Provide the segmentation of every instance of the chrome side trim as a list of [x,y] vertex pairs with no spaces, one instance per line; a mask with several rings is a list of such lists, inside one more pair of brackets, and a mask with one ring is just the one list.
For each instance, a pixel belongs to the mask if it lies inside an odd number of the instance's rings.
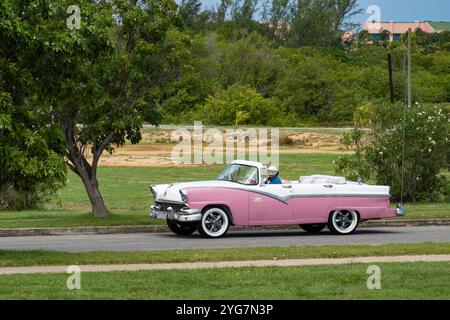
[[[319,198],[340,197],[379,197],[383,198],[385,197],[390,198],[390,194],[294,194],[283,197],[278,196],[271,193],[266,192],[258,190],[253,190],[245,188],[230,187],[222,186],[220,187],[212,187],[211,189],[215,188],[218,189],[224,188],[225,189],[231,189],[243,191],[247,191],[253,193],[264,195],[279,201],[287,205],[287,201],[292,198]],[[186,190],[190,189],[203,188],[207,187],[190,187]],[[168,201],[160,201],[163,202],[170,202]]]
[[390,197],[390,195],[384,194],[300,194],[298,195],[292,195],[288,197],[291,198],[305,198],[324,197]]

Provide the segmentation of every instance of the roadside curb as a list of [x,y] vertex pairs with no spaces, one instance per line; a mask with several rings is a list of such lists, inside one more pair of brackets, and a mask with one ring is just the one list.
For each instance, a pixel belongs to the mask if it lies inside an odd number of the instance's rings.
[[[49,228],[0,228],[0,237],[40,236],[44,236],[49,235],[53,236],[64,235],[79,235],[102,234],[122,234],[145,233],[153,233],[170,232],[166,225],[140,225],[138,226],[107,226],[85,227],[71,227]],[[419,219],[415,220],[372,220],[361,223],[360,228],[375,227],[404,227],[427,226],[441,226],[450,225],[450,219]],[[298,229],[297,225],[277,225],[279,226],[236,227],[232,227],[231,230],[236,231],[281,230],[289,230]]]

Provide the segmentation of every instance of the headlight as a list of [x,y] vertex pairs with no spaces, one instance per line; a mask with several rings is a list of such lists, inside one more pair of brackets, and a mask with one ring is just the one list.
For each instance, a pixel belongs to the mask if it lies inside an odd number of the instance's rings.
[[152,186],[148,187],[150,188],[150,192],[151,192],[154,199],[158,198],[157,197],[157,194],[153,187]]
[[181,198],[183,202],[187,202],[187,194],[185,190],[181,189],[179,190],[181,197]]

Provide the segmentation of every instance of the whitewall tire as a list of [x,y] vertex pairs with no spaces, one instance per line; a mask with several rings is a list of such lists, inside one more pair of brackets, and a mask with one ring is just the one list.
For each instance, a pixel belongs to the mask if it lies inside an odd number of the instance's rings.
[[331,232],[335,234],[342,235],[350,234],[355,231],[358,225],[359,221],[358,213],[353,210],[336,210],[331,213],[329,217],[328,226]]
[[224,235],[227,231],[229,227],[230,223],[229,218],[226,212],[222,209],[217,207],[213,207],[208,209],[203,213],[202,220],[198,222],[197,228],[200,234],[205,237],[212,238],[218,238]]

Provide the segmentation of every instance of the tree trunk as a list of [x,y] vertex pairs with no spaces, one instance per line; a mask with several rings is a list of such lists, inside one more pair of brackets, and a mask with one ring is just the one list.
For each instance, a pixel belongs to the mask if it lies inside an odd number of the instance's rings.
[[96,177],[92,177],[90,180],[88,177],[84,178],[80,176],[82,180],[86,190],[92,206],[92,212],[95,217],[104,217],[108,216],[108,211],[98,187],[98,183]]
[[[65,124],[63,127],[64,129],[64,133],[67,146],[67,156],[68,160],[67,163],[70,169],[80,177],[84,185],[92,206],[92,212],[95,217],[105,217],[109,214],[101,194],[98,187],[97,170],[98,161],[105,144],[107,143],[107,139],[94,155],[92,165],[87,161],[82,151],[73,134],[73,126]],[[110,133],[108,140],[113,136]]]

